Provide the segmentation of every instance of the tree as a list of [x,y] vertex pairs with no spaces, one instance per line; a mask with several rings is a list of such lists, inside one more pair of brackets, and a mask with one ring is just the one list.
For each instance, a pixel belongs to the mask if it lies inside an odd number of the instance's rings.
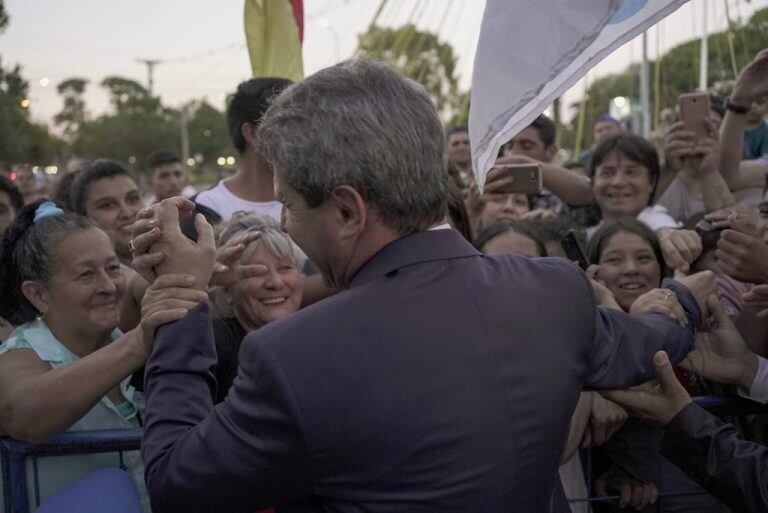
[[438,111],[444,119],[449,119],[461,108],[456,71],[457,60],[452,47],[449,43],[440,42],[436,34],[420,31],[414,25],[409,24],[397,29],[385,28],[374,25],[364,34],[359,37],[358,52],[367,56],[387,62],[404,75],[422,84],[430,95]]
[[232,154],[234,151],[228,131],[225,115],[204,100],[193,104],[188,129],[190,144],[190,150],[193,155],[201,154],[205,162],[213,164],[219,156]]
[[63,98],[64,104],[61,112],[57,113],[54,117],[54,124],[63,126],[63,133],[68,140],[72,140],[87,118],[87,113],[85,109],[85,102],[83,97],[88,81],[81,78],[71,78],[61,82],[57,87],[57,91]]
[[106,89],[110,97],[110,102],[113,106],[117,114],[158,114],[163,109],[159,98],[151,96],[147,89],[137,82],[133,80],[121,77],[111,76],[106,78],[102,81],[101,86]]
[[[179,127],[179,111],[164,108],[158,98],[152,97],[144,87],[132,80],[115,76],[105,78],[101,84],[109,95],[113,111],[81,124],[71,145],[76,155],[88,158],[106,157],[129,163],[141,163],[148,154],[158,148],[167,148],[178,152],[180,144]],[[74,87],[81,84],[69,84]]]
[[[649,62],[651,84],[655,83],[657,70],[660,74],[658,95],[652,94],[651,102],[654,113],[676,108],[679,94],[694,91],[698,86],[700,41],[696,39],[679,44],[660,56],[660,62]],[[617,96],[629,96],[636,99],[639,94],[639,64],[632,64],[623,72],[602,77],[591,84],[587,91],[582,149],[592,144],[592,127],[600,114],[607,112],[610,100]],[[746,24],[733,26],[733,40],[736,70],[739,70],[762,49],[768,47],[768,7],[755,12]],[[730,34],[726,31],[709,34],[708,39],[708,83],[716,88],[720,94],[727,94],[734,77],[730,54],[729,43]],[[572,106],[574,114],[563,135],[563,146],[573,148],[577,121],[581,103]]]
[[3,0],[0,0],[0,34],[4,31],[7,26],[9,22],[9,17],[5,9],[4,2]]

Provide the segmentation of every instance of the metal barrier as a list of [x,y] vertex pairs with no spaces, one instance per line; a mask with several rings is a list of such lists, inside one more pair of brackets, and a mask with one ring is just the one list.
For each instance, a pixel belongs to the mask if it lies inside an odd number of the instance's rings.
[[[98,430],[79,432],[69,432],[59,435],[44,443],[34,444],[17,440],[9,437],[0,438],[0,460],[2,466],[5,513],[29,513],[30,509],[26,465],[28,459],[32,458],[36,506],[40,501],[36,458],[45,457],[84,454],[118,452],[122,464],[124,451],[139,450],[141,441],[141,428],[129,429]],[[694,402],[705,409],[716,411],[726,410],[732,414],[743,414],[766,411],[765,407],[756,403],[729,396],[703,396],[694,398]],[[620,496],[590,497],[569,499],[571,503],[586,502],[591,503],[617,501]],[[660,497],[668,497],[697,494],[701,492],[667,492]],[[591,462],[587,461],[587,468],[591,470]],[[588,487],[592,477],[588,475],[587,479]]]
[[[701,396],[693,397],[693,402],[702,408],[717,414],[744,415],[755,413],[768,414],[768,406],[738,397],[717,395],[718,396]],[[619,501],[620,495],[592,497],[592,474],[591,449],[587,451],[586,474],[586,480],[589,493],[587,497],[567,499],[569,503],[610,503]],[[686,492],[672,492],[660,493],[657,505],[661,506],[663,498],[697,495],[705,495],[706,491],[688,491]]]
[[4,505],[5,513],[29,513],[30,509],[27,479],[27,460],[32,458],[34,487],[36,506],[40,503],[39,482],[37,468],[37,458],[44,457],[115,452],[119,453],[121,466],[123,461],[123,452],[136,450],[140,448],[142,429],[113,429],[63,433],[43,443],[35,444],[24,442],[8,437],[0,438],[0,460],[2,464]]

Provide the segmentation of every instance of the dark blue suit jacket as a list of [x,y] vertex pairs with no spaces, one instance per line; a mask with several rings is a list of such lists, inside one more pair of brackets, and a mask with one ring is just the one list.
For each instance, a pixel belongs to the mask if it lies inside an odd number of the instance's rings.
[[348,290],[250,334],[242,344],[239,372],[225,402],[213,407],[210,388],[215,386],[210,370],[216,359],[207,305],[158,331],[146,378],[147,410],[143,448],[147,482],[155,513],[167,511],[252,512],[263,507],[291,503],[300,511],[369,512],[545,512],[561,509],[553,504],[560,489],[556,471],[581,388],[622,388],[653,378],[652,354],[662,348],[677,362],[691,349],[701,314],[689,290],[673,284],[690,321],[688,329],[659,314],[634,319],[621,312],[595,308],[591,285],[578,267],[562,259],[531,259],[510,255],[489,257],[479,253],[451,229],[419,233],[393,242],[362,267]]

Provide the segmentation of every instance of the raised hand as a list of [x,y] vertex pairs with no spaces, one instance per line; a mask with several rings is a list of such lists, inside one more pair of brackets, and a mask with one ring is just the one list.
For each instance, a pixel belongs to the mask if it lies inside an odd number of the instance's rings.
[[618,304],[613,293],[605,285],[599,278],[599,274],[600,266],[595,264],[589,266],[586,272],[591,284],[595,298],[596,305],[619,310],[623,310]]
[[[195,218],[195,225],[198,235],[198,241],[194,242],[182,234],[179,224],[179,220],[181,213],[178,198],[171,198],[162,201],[159,206],[155,206],[155,219],[159,220],[160,237],[150,247],[151,252],[161,252],[164,256],[163,261],[154,267],[155,273],[159,275],[168,274],[192,274],[197,278],[194,287],[200,290],[206,290],[212,274],[215,261],[215,245],[213,229],[200,213]],[[134,247],[138,250],[135,237]]]
[[755,102],[761,103],[768,100],[768,49],[765,49],[758,53],[756,57],[743,68],[736,81],[730,99],[735,104],[744,106],[748,106]]
[[700,236],[694,231],[690,230],[682,230],[670,228],[663,228],[658,231],[660,244],[664,259],[668,267],[678,272],[686,273],[690,270],[690,266],[698,257],[702,251],[702,244]]
[[683,276],[679,274],[675,276],[675,280],[688,288],[696,300],[700,308],[703,320],[709,316],[708,298],[717,293],[717,286],[715,280],[715,274],[711,271],[707,270],[687,276]]
[[693,154],[693,151],[696,145],[695,140],[695,133],[691,131],[685,130],[685,122],[679,121],[670,126],[664,141],[665,163],[667,171],[677,172],[683,169],[685,158]]
[[212,286],[218,285],[223,286],[234,284],[239,280],[243,279],[243,266],[240,261],[243,254],[248,244],[259,240],[261,236],[261,232],[250,232],[233,239],[216,250],[216,262],[210,284]]
[[[133,255],[132,268],[150,284],[156,279],[155,267],[164,261],[165,256],[162,252],[155,250],[150,251],[151,245],[161,238],[162,230],[159,214],[160,204],[155,204],[140,211],[132,228],[133,234],[129,245]],[[182,218],[191,215],[195,207],[194,202],[182,197],[172,197],[163,202],[171,202],[175,205],[178,212],[178,217]]]
[[755,236],[731,229],[723,230],[717,245],[716,256],[718,260],[718,264],[724,273],[736,279],[744,282],[761,284],[768,283],[768,246],[760,239]]

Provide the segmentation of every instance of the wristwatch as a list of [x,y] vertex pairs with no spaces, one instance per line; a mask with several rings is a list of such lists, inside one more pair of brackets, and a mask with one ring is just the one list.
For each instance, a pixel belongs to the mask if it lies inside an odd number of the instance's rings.
[[726,99],[724,107],[729,110],[737,114],[745,114],[749,111],[749,107],[735,104],[731,103],[730,99]]

